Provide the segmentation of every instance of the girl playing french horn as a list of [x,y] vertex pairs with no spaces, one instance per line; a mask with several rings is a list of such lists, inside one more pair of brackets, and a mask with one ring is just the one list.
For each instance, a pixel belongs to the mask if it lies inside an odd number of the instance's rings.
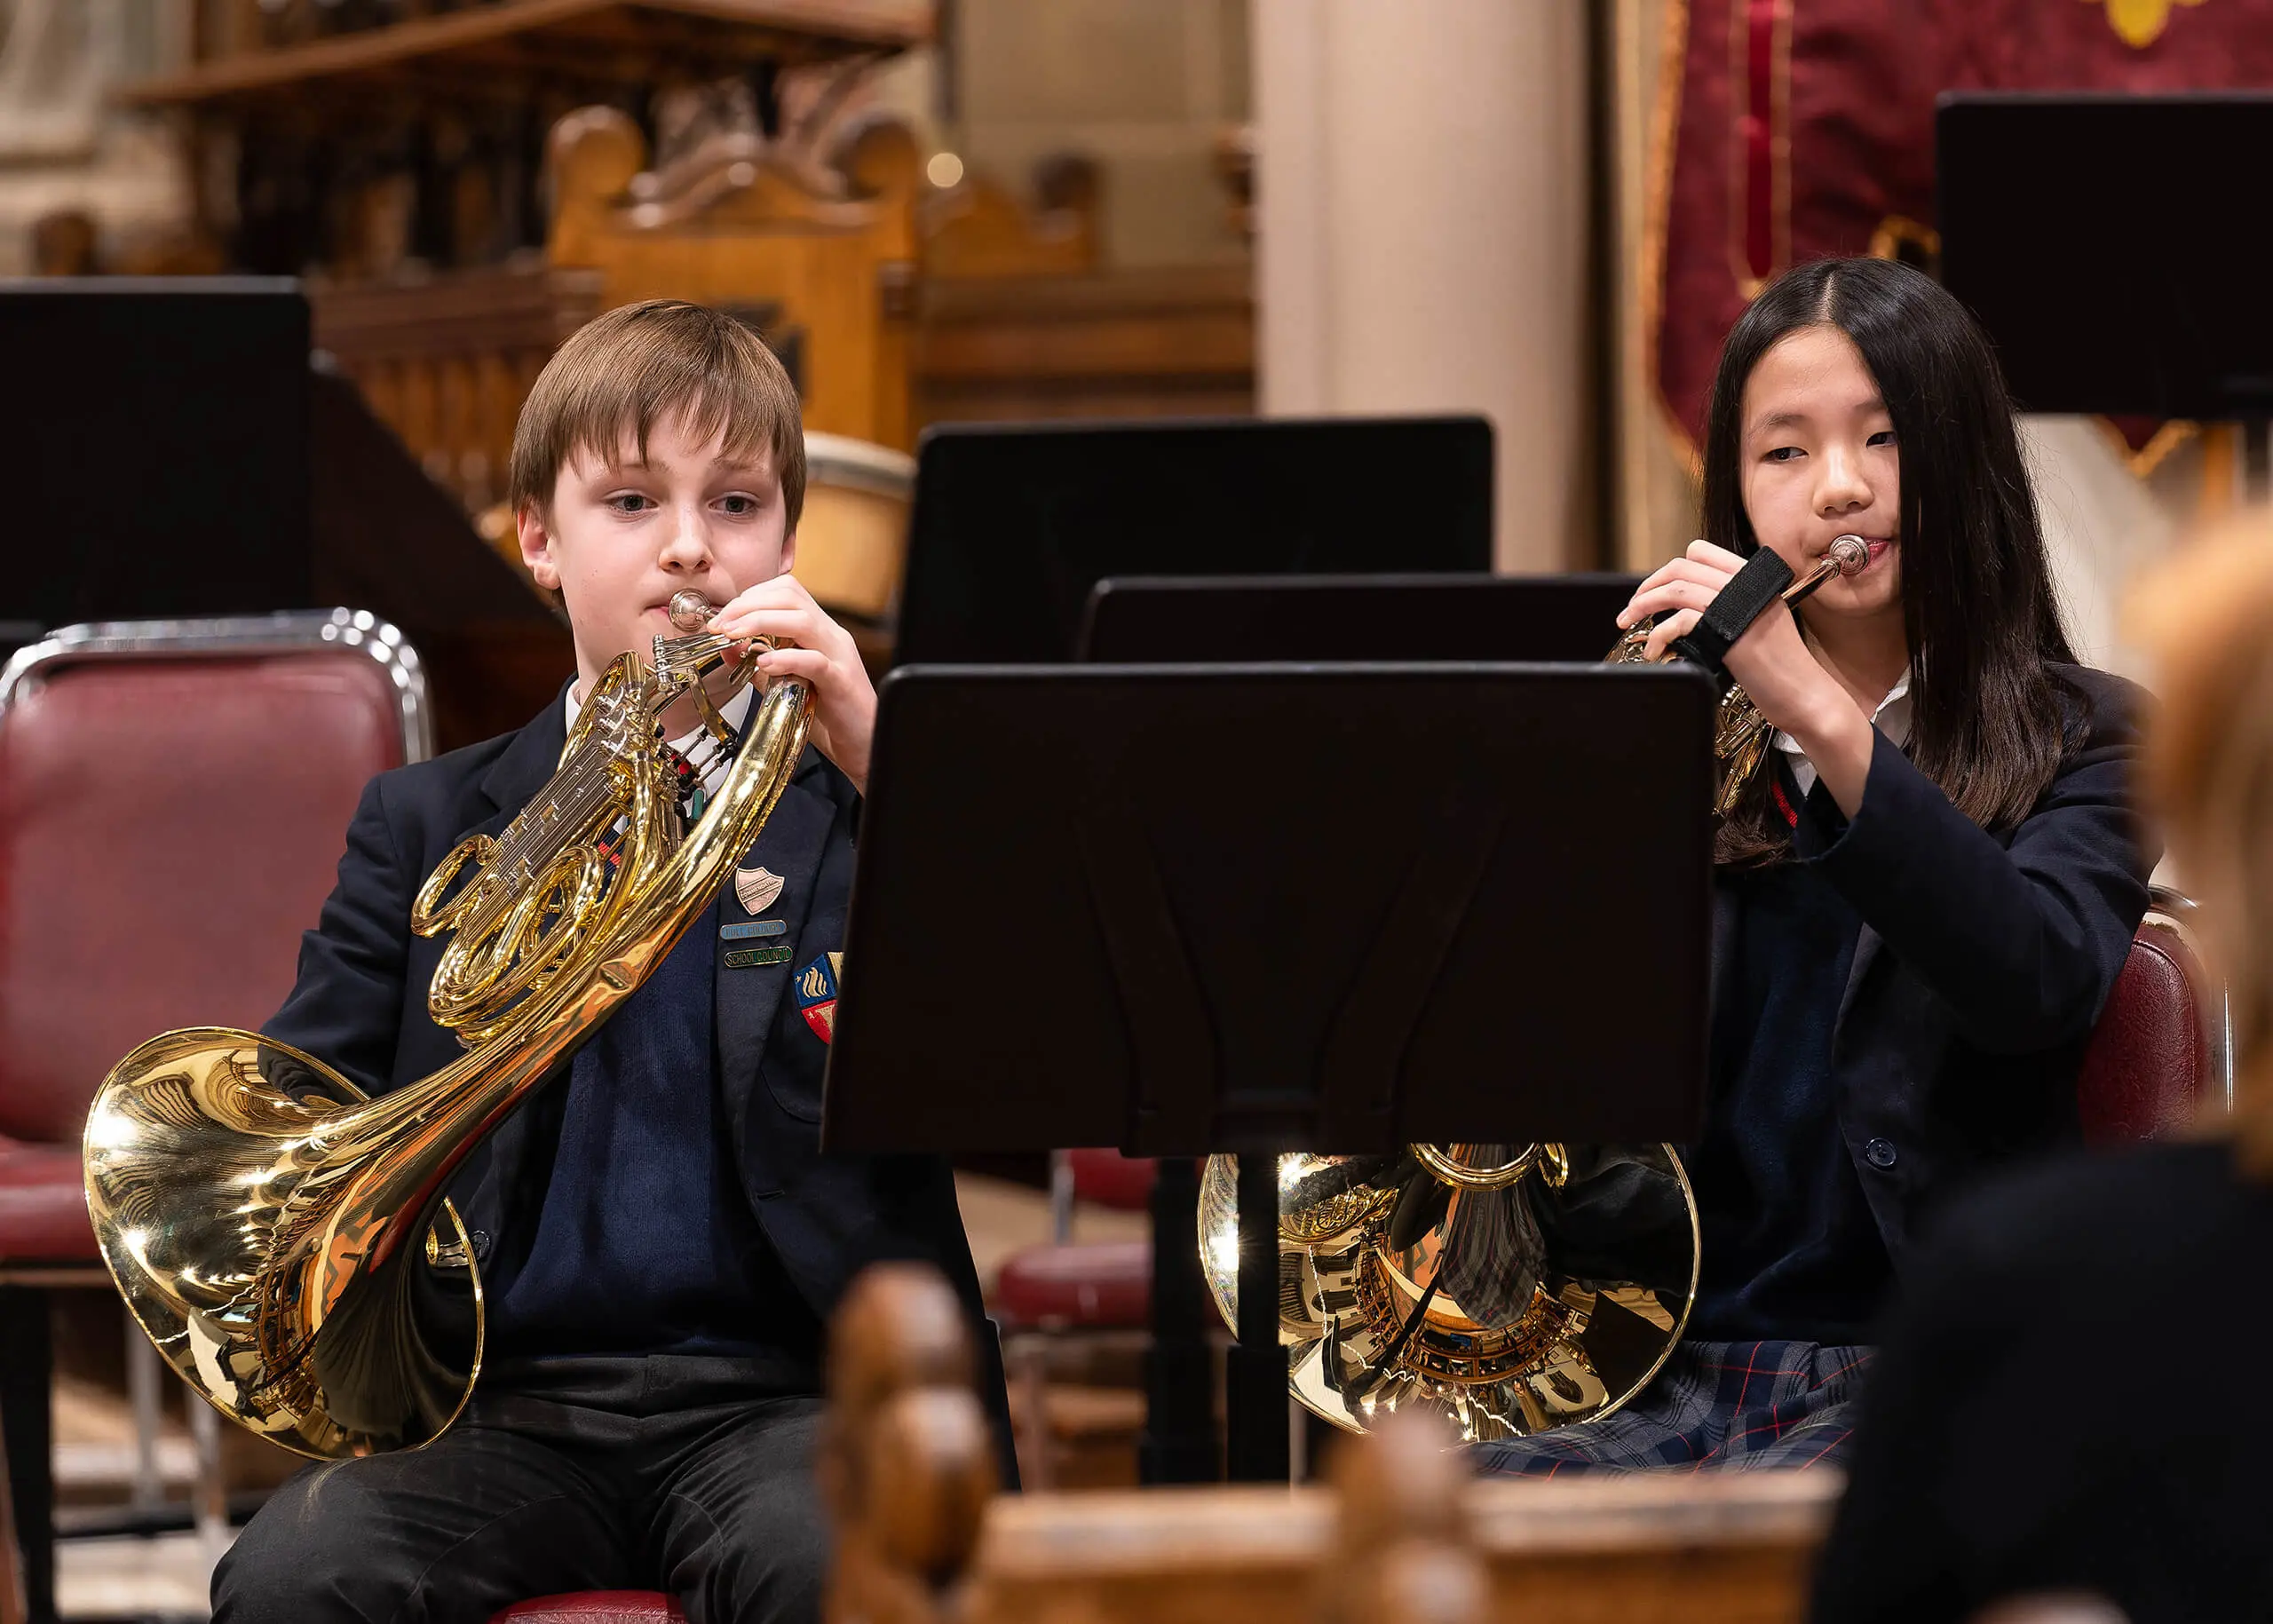
[[1859,258],[1798,266],[1764,289],[1727,338],[1711,400],[1704,458],[1704,537],[1646,579],[1620,618],[1628,627],[1657,616],[1651,654],[1685,634],[1750,555],[1765,545],[1802,575],[1845,534],[1868,543],[1867,565],[1826,583],[1796,609],[1772,604],[1731,647],[1725,664],[1776,732],[1767,759],[1717,833],[1708,1122],[1690,1159],[1702,1223],[1702,1275],[1685,1342],[1635,1403],[1599,1422],[1484,1448],[1489,1466],[1541,1473],[1580,1467],[1792,1466],[1840,1459],[1877,1314],[1938,1206],[1984,1170],[2072,1137],[2079,1058],[2145,908],[2153,857],[2131,811],[2137,690],[2078,662],[2063,630],[2011,405],[1989,345],[1964,308],[1928,278],[1891,262]]

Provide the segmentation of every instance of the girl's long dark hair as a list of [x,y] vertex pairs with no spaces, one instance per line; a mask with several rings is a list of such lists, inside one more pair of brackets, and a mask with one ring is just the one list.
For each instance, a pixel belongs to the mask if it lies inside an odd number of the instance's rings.
[[[1912,759],[1965,814],[1987,828],[2008,827],[2023,820],[2055,776],[2063,749],[2066,711],[2047,662],[2074,663],[2053,592],[2036,508],[2001,371],[1984,337],[1964,306],[1928,277],[1891,260],[1830,259],[1794,267],[1765,288],[1725,340],[1710,402],[1704,456],[1703,528],[1706,540],[1747,557],[1759,548],[1742,499],[1742,408],[1746,384],[1762,355],[1789,333],[1815,325],[1833,326],[1852,340],[1879,387],[1899,444],[1901,600],[1912,667]],[[1788,824],[1770,807],[1769,772],[1761,772],[1718,834],[1715,860],[1727,864],[1770,861],[1788,850]]]

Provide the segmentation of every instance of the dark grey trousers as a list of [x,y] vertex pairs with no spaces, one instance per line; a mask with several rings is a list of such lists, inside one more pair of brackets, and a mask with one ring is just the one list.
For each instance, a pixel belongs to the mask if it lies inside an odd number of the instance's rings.
[[822,1403],[811,1396],[748,1399],[641,1414],[517,1393],[495,1399],[478,1397],[467,1419],[425,1449],[309,1467],[260,1509],[216,1571],[212,1588],[215,1624],[484,1624],[500,1608],[539,1596],[582,1589],[653,1588],[673,1594],[694,1624],[807,1624],[819,1618],[828,1549],[812,1466]]

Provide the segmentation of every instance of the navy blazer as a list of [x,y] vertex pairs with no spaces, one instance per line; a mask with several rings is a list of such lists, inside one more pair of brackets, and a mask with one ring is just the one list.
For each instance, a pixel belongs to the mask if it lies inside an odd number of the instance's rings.
[[[763,866],[785,882],[773,911],[789,924],[792,955],[777,967],[729,969],[719,954],[713,1010],[716,1057],[743,1186],[767,1240],[812,1311],[825,1322],[856,1271],[879,1258],[918,1258],[939,1267],[967,1306],[981,1351],[982,1386],[1008,1462],[1008,1414],[998,1343],[986,1319],[947,1161],[933,1156],[822,1156],[819,1140],[827,1046],[784,998],[794,973],[820,954],[842,948],[852,875],[859,796],[847,778],[810,748],[741,866]],[[329,1063],[369,1093],[384,1092],[442,1068],[464,1052],[456,1038],[430,1018],[425,998],[445,939],[416,937],[408,925],[414,895],[440,861],[469,835],[498,835],[552,775],[566,740],[565,705],[557,701],[521,730],[372,779],[351,823],[335,889],[302,946],[296,987],[264,1032]],[[554,1143],[565,1067],[473,1149],[447,1187],[481,1263],[527,1243],[550,1169],[532,1163],[531,1147]],[[471,1334],[463,1269],[451,1278],[447,1264],[414,1270],[424,1322],[447,1336]],[[716,930],[714,913],[689,928]]]
[[[1833,1037],[1832,1071],[1841,1132],[1890,1257],[1899,1270],[1928,1211],[1984,1168],[2079,1137],[2075,1088],[2086,1045],[2149,903],[2148,878],[2158,855],[2134,810],[2131,780],[2143,696],[2131,683],[2085,667],[2051,667],[2069,716],[2068,741],[2055,779],[2017,827],[1992,834],[1970,820],[1884,735],[1878,736],[1860,810],[1849,823],[1820,784],[1802,804],[1794,833],[1794,855],[1825,877],[1864,921]],[[1730,962],[1736,914],[1725,889],[1715,897],[1715,976]]]

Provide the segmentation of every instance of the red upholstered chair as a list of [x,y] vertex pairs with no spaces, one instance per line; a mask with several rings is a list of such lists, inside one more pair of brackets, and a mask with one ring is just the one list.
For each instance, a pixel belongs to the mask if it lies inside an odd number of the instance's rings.
[[1077,1244],[1071,1240],[1073,1204],[1079,1201],[1118,1210],[1145,1211],[1155,1176],[1152,1160],[1126,1157],[1113,1149],[1075,1149],[1052,1154],[1053,1241],[1021,1249],[1005,1261],[997,1278],[994,1308],[1006,1336],[1028,1330],[1141,1329],[1147,1323],[1150,1280],[1149,1244],[1141,1240]]
[[2157,886],[2149,913],[2138,929],[2132,950],[2094,1033],[2079,1081],[2079,1110],[2085,1137],[2095,1145],[2117,1145],[2160,1137],[2190,1121],[2208,1100],[2230,1107],[2234,1085],[2224,989],[2208,975],[2194,943],[2190,922],[2197,906],[2175,891]]
[[1073,1205],[1079,1200],[1117,1210],[1144,1211],[1149,1204],[1156,1165],[1148,1159],[1130,1159],[1112,1149],[1075,1149],[1053,1155],[1053,1242],[1022,1248],[1003,1261],[990,1304],[1002,1329],[1011,1401],[1021,1433],[1035,1446],[1021,1454],[1021,1470],[1030,1489],[1054,1487],[1053,1432],[1047,1397],[1049,1357],[1054,1343],[1072,1334],[1101,1342],[1137,1342],[1149,1334],[1152,1248],[1147,1240],[1079,1243],[1071,1240]]
[[0,1411],[31,1619],[53,1617],[48,1287],[108,1280],[94,1245],[83,1192],[80,1140],[89,1101],[113,1064],[143,1040],[170,1027],[216,1023],[255,1027],[273,1014],[293,984],[300,934],[315,923],[363,784],[376,772],[430,753],[430,732],[420,661],[396,630],[363,613],[337,610],[236,620],[113,623],[68,628],[18,652],[0,675]]

